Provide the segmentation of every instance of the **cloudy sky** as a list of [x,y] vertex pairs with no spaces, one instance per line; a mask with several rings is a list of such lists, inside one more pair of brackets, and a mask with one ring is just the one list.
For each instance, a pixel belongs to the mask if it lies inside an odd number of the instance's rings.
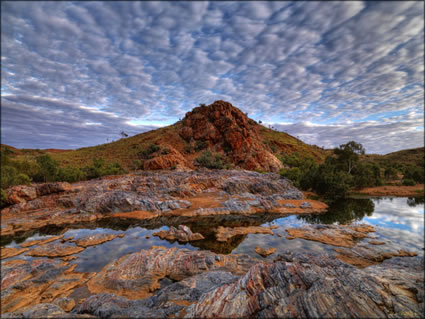
[[424,2],[412,2],[201,2],[13,2],[1,1],[1,133],[2,143],[21,148],[75,148],[94,145],[117,139],[122,130],[132,135],[160,126],[172,124],[200,103],[208,104],[220,99],[231,102],[255,119],[298,137],[308,143],[331,148],[351,140],[363,143],[368,153],[385,153],[424,145]]

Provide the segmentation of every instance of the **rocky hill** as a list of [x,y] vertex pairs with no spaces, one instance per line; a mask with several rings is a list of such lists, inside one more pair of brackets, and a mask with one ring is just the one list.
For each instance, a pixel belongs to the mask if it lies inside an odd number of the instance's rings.
[[[327,152],[320,148],[306,144],[290,135],[267,128],[253,120],[232,104],[224,101],[216,101],[210,105],[195,107],[192,111],[187,113],[182,120],[172,125],[126,138],[110,143],[74,150],[66,150],[62,152],[45,150],[49,154],[62,165],[71,165],[79,167],[90,165],[94,157],[102,157],[108,162],[117,162],[127,169],[134,169],[134,162],[140,160],[142,169],[148,170],[169,169],[195,169],[202,165],[196,159],[208,150],[211,154],[210,159],[214,160],[218,156],[223,167],[240,168],[263,171],[278,171],[282,166],[278,156],[289,153],[297,152],[302,156],[312,156],[319,162],[325,158]],[[29,149],[24,152],[16,152],[18,156],[29,155],[35,155]]]

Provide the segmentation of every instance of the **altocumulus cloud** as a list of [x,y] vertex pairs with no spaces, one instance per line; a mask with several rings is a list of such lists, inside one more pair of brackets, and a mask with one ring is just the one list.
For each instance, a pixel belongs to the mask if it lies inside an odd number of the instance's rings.
[[423,145],[424,69],[424,2],[175,2],[3,2],[1,20],[2,91],[1,122],[2,143],[29,148],[74,148],[104,143],[108,139],[116,139],[122,129],[131,135],[175,122],[196,105],[222,99],[229,101],[254,118],[320,146],[332,147],[353,139],[365,145],[368,152],[384,153]]

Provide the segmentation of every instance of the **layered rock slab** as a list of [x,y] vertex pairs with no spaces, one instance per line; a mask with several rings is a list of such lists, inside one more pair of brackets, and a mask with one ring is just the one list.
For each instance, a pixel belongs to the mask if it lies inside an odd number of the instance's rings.
[[170,241],[174,241],[176,240],[180,242],[184,242],[200,240],[204,239],[203,235],[199,233],[193,233],[190,228],[184,225],[180,225],[176,228],[172,226],[167,230],[162,230],[158,232],[153,233],[154,236],[158,236],[162,239],[166,239]]
[[84,250],[86,248],[71,245],[64,243],[49,243],[51,244],[46,244],[38,247],[34,249],[27,253],[27,255],[35,257],[63,257],[75,254],[80,252]]
[[[341,318],[345,317],[366,318],[375,317],[379,318],[410,317],[420,318],[424,316],[423,303],[423,258],[419,259],[414,265],[409,265],[409,261],[397,261],[402,265],[397,267],[384,263],[366,271],[358,269],[327,256],[299,256],[288,261],[280,261],[270,264],[259,263],[251,268],[248,273],[240,277],[236,282],[221,286],[203,295],[196,304],[189,306],[186,310],[186,318],[209,318],[213,317],[224,318],[239,318],[254,317],[269,318],[273,317],[286,318],[300,317],[323,318]],[[399,286],[403,280],[403,286]]]
[[369,237],[368,233],[375,231],[373,226],[365,224],[343,225],[331,225],[314,224],[308,225],[297,228],[287,228],[288,235],[287,239],[301,238],[303,239],[321,242],[325,244],[342,247],[352,247],[356,245],[356,240]]
[[208,251],[195,251],[174,248],[168,249],[161,247],[154,246],[150,249],[123,256],[117,260],[112,262],[107,265],[88,282],[88,288],[93,293],[107,292],[112,293],[132,299],[144,298],[150,296],[152,292],[160,288],[160,280],[166,277],[173,280],[179,280],[211,270],[226,270],[238,275],[244,273],[258,260],[245,255],[218,255]]
[[103,318],[116,317],[120,316],[130,318],[167,318],[171,316],[181,317],[184,311],[187,306],[196,302],[200,298],[202,294],[211,290],[221,285],[233,282],[239,278],[229,272],[221,271],[211,271],[193,276],[172,284],[162,289],[156,294],[150,297],[140,300],[130,300],[122,296],[118,296],[114,294],[109,294],[103,293],[91,296],[86,300],[77,308],[76,313],[81,314],[92,314]]
[[220,226],[217,228],[216,237],[217,241],[221,242],[225,242],[232,238],[232,237],[237,236],[249,234],[268,234],[273,235],[273,231],[269,228],[264,227],[260,226],[256,226],[236,227],[226,227]]
[[24,311],[30,307],[44,302],[48,303],[57,298],[66,297],[72,293],[73,289],[83,284],[89,279],[92,274],[74,272],[75,265],[71,266],[68,264],[59,260],[43,258],[42,259],[24,260],[14,260],[2,262],[1,295],[2,303],[1,312]]

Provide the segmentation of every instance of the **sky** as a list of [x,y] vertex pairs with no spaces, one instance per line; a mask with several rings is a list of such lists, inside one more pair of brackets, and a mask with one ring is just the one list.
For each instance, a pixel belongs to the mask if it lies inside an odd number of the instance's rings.
[[307,143],[329,148],[354,140],[362,144],[368,153],[382,154],[424,145],[424,1],[351,2],[347,1],[313,2],[209,2],[205,1],[185,2],[86,2],[82,1],[68,2],[15,2],[1,1],[1,142],[19,148],[54,148],[71,149],[101,144],[119,139],[121,131],[133,135],[176,122],[201,103],[210,104],[217,100],[225,100],[247,113],[250,118],[299,138]]

